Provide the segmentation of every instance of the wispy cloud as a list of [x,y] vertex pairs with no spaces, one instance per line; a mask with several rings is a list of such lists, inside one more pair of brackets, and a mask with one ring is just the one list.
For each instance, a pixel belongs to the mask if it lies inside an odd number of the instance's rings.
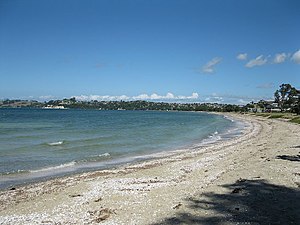
[[[274,64],[280,64],[286,62],[289,58],[293,61],[298,64],[300,64],[300,48],[299,50],[292,54],[284,52],[275,54],[272,60],[270,60],[268,59],[272,56],[270,55],[266,57],[265,57],[262,55],[260,55],[254,59],[251,59],[251,60],[247,62],[245,66],[249,68],[257,66],[261,66],[267,64],[267,63]],[[245,60],[245,55],[243,54],[239,54],[237,57],[237,59],[241,60]],[[245,52],[246,56],[247,58],[247,54]]]
[[238,55],[237,54],[237,59],[240,60],[247,60],[247,53],[242,53]]
[[291,58],[291,60],[298,64],[300,64],[300,49],[294,53]]
[[251,60],[245,65],[246,67],[251,68],[257,66],[261,66],[267,63],[268,59],[267,61],[267,58],[262,55],[261,55],[257,57],[256,58]]
[[37,97],[41,100],[45,100],[43,101],[48,100],[55,99],[56,97],[52,95],[45,95]]
[[275,87],[274,84],[275,83],[269,82],[271,83],[266,83],[258,85],[256,88],[263,89],[270,89]]
[[213,73],[215,72],[215,68],[214,68],[217,64],[221,62],[223,60],[219,57],[215,57],[202,67],[202,72],[205,73]]
[[273,63],[278,64],[285,62],[285,61],[288,57],[288,54],[284,53],[279,53],[275,55],[273,61]]
[[259,96],[255,97],[245,96],[236,95],[228,94],[221,94],[211,93],[213,94],[204,96],[203,102],[217,103],[226,104],[235,104],[244,105],[251,102],[252,101],[256,102],[262,99],[266,99],[267,100],[271,99],[271,97],[265,96]]
[[142,100],[156,100],[154,101],[161,100],[173,101],[188,100],[195,100],[199,98],[199,97],[198,93],[194,93],[193,92],[191,96],[185,96],[179,95],[177,96],[172,93],[168,93],[165,95],[159,95],[155,93],[154,93],[150,95],[146,94],[142,94],[137,96],[130,96],[122,95],[118,96],[104,95],[105,96],[97,95],[89,95],[71,96],[81,101],[89,101],[93,100],[104,101],[119,101],[124,100],[122,101]]
[[207,96],[204,100],[204,102],[215,103],[222,103],[224,102],[224,98],[222,96],[218,96],[214,94],[210,96]]

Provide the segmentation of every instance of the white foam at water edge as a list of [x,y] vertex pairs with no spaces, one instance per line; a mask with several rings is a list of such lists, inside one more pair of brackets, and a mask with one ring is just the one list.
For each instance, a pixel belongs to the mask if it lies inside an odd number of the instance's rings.
[[27,173],[30,171],[19,169],[15,171],[13,171],[0,173],[0,175],[11,175],[18,174]]
[[109,153],[106,153],[98,155],[98,157],[109,157],[111,155]]
[[222,139],[223,138],[219,135],[217,134],[219,134],[218,131],[215,131],[213,134],[209,135],[209,137],[203,140],[202,141],[200,145],[213,143]]
[[67,163],[56,166],[43,168],[35,170],[31,170],[28,172],[33,173],[46,172],[48,171],[57,170],[65,168],[74,166],[77,163],[74,161]]
[[63,143],[63,141],[57,141],[59,142],[46,143],[51,146],[62,145]]
[[235,122],[235,120],[230,117],[229,117],[225,115],[223,117],[226,119],[230,120],[231,122]]

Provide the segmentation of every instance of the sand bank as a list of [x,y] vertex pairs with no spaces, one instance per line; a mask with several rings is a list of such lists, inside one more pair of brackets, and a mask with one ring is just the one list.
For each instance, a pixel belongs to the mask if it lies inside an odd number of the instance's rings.
[[137,164],[127,165],[117,169],[92,172],[65,178],[61,178],[1,192],[0,197],[0,224],[149,224],[296,224],[300,224],[300,159],[299,155],[300,147],[300,126],[287,122],[250,116],[236,115],[231,115],[249,123],[242,136],[206,147],[198,148],[188,151],[184,151],[165,157]]

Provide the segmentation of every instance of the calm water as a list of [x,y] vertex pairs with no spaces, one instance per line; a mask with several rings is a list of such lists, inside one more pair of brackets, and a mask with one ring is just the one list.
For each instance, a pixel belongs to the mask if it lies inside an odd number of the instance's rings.
[[136,160],[145,159],[147,155],[159,152],[191,147],[202,143],[211,142],[225,137],[237,127],[236,123],[221,116],[203,113],[187,112],[164,112],[142,111],[109,111],[87,110],[56,110],[34,109],[0,109],[0,188],[4,188],[9,186],[42,178],[77,172],[109,167]]

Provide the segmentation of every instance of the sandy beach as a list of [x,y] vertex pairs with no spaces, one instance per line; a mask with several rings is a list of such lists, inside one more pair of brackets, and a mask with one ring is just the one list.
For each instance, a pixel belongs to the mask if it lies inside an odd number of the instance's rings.
[[150,161],[122,166],[116,169],[91,172],[47,181],[3,191],[0,194],[0,224],[149,224],[300,224],[300,126],[289,122],[247,115],[235,114],[225,114],[237,119],[244,120],[248,125],[241,136],[205,147],[201,147],[186,151],[180,151],[165,157],[159,157]]

